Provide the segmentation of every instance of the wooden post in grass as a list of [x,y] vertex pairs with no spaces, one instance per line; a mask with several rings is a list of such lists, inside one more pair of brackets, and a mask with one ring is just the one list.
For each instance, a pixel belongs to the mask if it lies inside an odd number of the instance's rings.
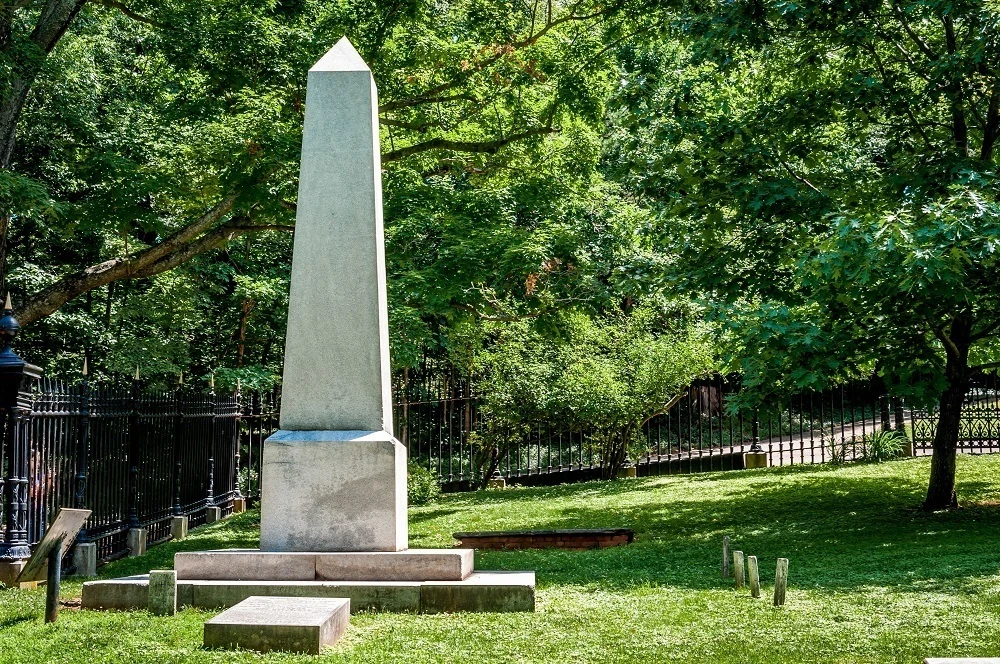
[[756,556],[748,556],[747,560],[748,564],[749,578],[751,596],[755,598],[760,598],[760,588],[758,564]]
[[722,565],[721,574],[722,578],[727,578],[730,576],[729,569],[730,552],[731,544],[729,536],[723,536],[722,559]]
[[787,583],[788,569],[788,558],[779,558],[777,561],[775,581],[774,598],[774,606],[778,607],[783,605],[785,601]]
[[743,589],[745,585],[744,554],[742,551],[735,551],[733,555],[735,582],[735,589]]

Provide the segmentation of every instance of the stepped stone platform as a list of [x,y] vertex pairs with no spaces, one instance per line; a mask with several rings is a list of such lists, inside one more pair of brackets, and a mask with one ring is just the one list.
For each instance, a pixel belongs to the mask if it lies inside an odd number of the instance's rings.
[[[398,552],[342,553],[288,553],[235,550],[175,554],[178,605],[212,609],[232,607],[252,596],[348,598],[352,612],[366,610],[431,613],[454,612],[533,612],[535,607],[535,572],[512,572],[474,571],[472,549],[430,550],[415,549]],[[148,574],[118,579],[85,582],[82,604],[85,609],[122,610],[145,609],[148,605]]]
[[204,626],[203,643],[206,648],[243,649],[261,652],[280,651],[319,655],[323,647],[334,644],[344,633],[349,623],[350,603],[348,599],[330,598],[255,597],[247,599],[206,622]]
[[232,549],[203,552],[179,553],[175,555],[174,566],[180,580],[206,580],[337,581],[453,581],[467,579],[473,572],[473,550],[413,549],[396,552],[337,552],[323,553],[269,552],[252,549]]

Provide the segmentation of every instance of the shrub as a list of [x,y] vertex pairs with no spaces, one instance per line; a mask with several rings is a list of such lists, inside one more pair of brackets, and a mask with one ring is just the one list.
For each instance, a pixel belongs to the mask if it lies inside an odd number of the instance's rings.
[[415,463],[409,462],[407,470],[407,487],[408,501],[410,505],[424,505],[434,501],[439,496],[441,489],[436,476],[425,468]]
[[904,438],[898,431],[875,431],[864,437],[863,454],[865,461],[879,462],[900,457],[903,453]]

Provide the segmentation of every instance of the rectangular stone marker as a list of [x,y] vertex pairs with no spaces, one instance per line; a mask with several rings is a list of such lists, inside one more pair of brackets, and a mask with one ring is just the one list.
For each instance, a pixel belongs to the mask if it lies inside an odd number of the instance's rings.
[[220,521],[222,518],[222,511],[221,507],[213,507],[215,506],[206,508],[206,524],[211,524]]
[[774,595],[774,606],[781,606],[785,603],[788,569],[788,559],[784,558],[777,559]]
[[177,613],[177,572],[173,570],[152,570],[149,575],[148,590],[148,611],[154,615],[171,616]]
[[752,597],[756,598],[760,597],[760,588],[758,562],[756,556],[748,556],[748,564],[750,588]]
[[283,376],[281,430],[265,442],[263,453],[261,516],[261,549],[272,551],[399,551],[407,548],[406,495],[406,450],[392,435],[392,421],[377,89],[370,70],[345,37],[309,70]]
[[206,622],[204,628],[204,645],[208,648],[246,649],[261,652],[283,651],[319,655],[323,647],[331,645],[341,637],[349,623],[350,599],[341,598],[267,597],[253,596]]
[[722,578],[728,578],[730,575],[729,564],[730,566],[730,556],[731,542],[729,536],[723,536],[722,553],[722,563],[721,574]]
[[736,589],[742,589],[745,585],[744,554],[742,551],[733,551],[735,584]]

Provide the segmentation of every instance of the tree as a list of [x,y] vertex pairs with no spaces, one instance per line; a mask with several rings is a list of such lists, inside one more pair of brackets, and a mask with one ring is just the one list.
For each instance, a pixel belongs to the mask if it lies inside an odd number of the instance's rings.
[[518,142],[537,142],[559,130],[561,123],[599,112],[600,85],[590,84],[603,59],[603,29],[593,29],[623,8],[584,0],[561,5],[456,3],[437,6],[406,0],[383,3],[360,0],[340,4],[309,0],[224,0],[210,5],[173,0],[124,3],[114,0],[28,0],[0,5],[0,164],[4,169],[0,178],[0,267],[9,248],[17,265],[24,247],[11,245],[10,226],[31,221],[90,236],[78,258],[48,267],[52,278],[18,306],[24,325],[39,321],[81,295],[117,281],[147,278],[174,268],[241,235],[292,228],[305,71],[342,33],[352,36],[381,85],[381,120],[385,130],[383,164],[408,161],[425,173],[488,168]]
[[522,449],[516,442],[540,424],[555,422],[586,435],[605,478],[614,479],[626,461],[634,461],[649,450],[642,426],[678,403],[693,380],[708,374],[715,368],[713,347],[703,326],[691,323],[692,307],[684,302],[670,302],[654,296],[630,312],[611,311],[597,317],[574,313],[563,315],[561,338],[540,334],[524,321],[492,325],[488,333],[492,341],[475,355],[485,424],[480,433],[484,443],[484,482],[510,449]]
[[621,51],[626,80],[616,110],[617,134],[608,158],[608,167],[659,206],[666,219],[664,241],[683,255],[675,280],[709,299],[731,342],[731,361],[753,393],[821,385],[877,371],[894,391],[917,404],[936,403],[939,415],[925,508],[956,506],[955,461],[962,403],[972,373],[998,366],[993,352],[1000,328],[998,244],[1000,225],[994,152],[1000,124],[1000,16],[988,2],[869,1],[858,3],[721,2],[704,4],[696,14],[682,3],[660,5],[674,26],[653,49],[637,46]]

